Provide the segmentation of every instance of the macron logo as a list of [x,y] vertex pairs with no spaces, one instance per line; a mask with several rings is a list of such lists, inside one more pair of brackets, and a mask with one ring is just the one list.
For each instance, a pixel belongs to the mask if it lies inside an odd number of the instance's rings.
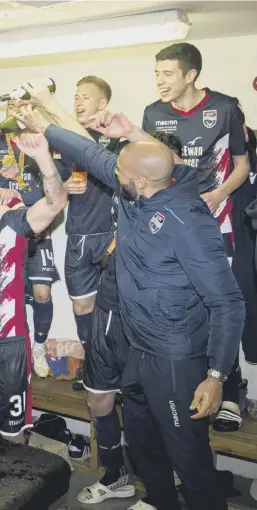
[[171,400],[170,402],[169,400],[170,411],[171,409],[172,414],[175,427],[180,427],[179,419],[178,416],[175,403]]
[[165,120],[161,121],[156,121],[156,126],[177,126],[178,122],[177,120]]

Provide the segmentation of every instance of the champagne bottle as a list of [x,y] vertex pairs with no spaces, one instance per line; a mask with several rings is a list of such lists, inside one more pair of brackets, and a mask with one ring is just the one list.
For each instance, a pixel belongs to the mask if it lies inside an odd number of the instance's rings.
[[13,117],[9,117],[0,123],[0,130],[1,132],[6,134],[11,133],[17,133],[22,131],[22,130],[26,128],[26,126],[21,122],[17,120]]
[[[20,88],[15,89],[11,92],[6,94],[0,95],[0,101],[2,102],[11,100],[15,100],[19,99],[28,100],[31,98],[30,94],[22,87],[18,87]],[[54,94],[56,90],[56,86],[54,80],[50,78],[49,77],[46,81],[46,85],[48,88],[51,94]]]

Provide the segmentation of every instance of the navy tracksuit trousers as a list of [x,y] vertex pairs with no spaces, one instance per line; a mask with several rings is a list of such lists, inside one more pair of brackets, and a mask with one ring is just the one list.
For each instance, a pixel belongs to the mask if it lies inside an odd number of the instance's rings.
[[173,468],[179,476],[186,490],[187,502],[189,510],[227,510],[227,504],[219,486],[218,476],[213,464],[212,452],[209,445],[208,430],[208,419],[192,420],[190,408],[195,389],[206,378],[207,362],[206,356],[189,360],[173,361],[168,357],[163,359],[131,347],[123,378],[122,388],[124,405],[124,428],[130,451],[133,460],[138,474],[144,483],[147,493],[146,502],[154,506],[159,510],[179,510],[172,472]]

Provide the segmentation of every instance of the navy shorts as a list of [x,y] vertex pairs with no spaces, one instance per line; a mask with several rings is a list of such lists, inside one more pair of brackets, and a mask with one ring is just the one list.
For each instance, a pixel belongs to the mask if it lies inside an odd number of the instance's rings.
[[32,426],[32,420],[31,415],[32,409],[31,386],[31,374],[28,373],[27,353],[26,338],[21,336],[6,338],[0,338],[0,434],[5,435],[17,435],[24,429]]
[[48,238],[43,238],[31,239],[28,243],[28,256],[26,264],[26,274],[29,281],[31,285],[35,284],[39,284],[43,285],[50,286],[54,283],[60,280],[60,277],[54,262],[54,258],[52,240],[49,236]]
[[68,235],[65,259],[65,276],[68,292],[71,299],[80,299],[88,297],[97,293],[101,270],[101,261],[105,255],[110,242],[111,235],[108,232],[103,234],[100,234],[85,236],[74,234],[70,234]]
[[116,314],[111,311],[107,312],[95,305],[93,313],[92,334],[86,345],[86,356],[84,382],[85,389],[96,393],[101,392],[106,393],[120,390],[122,377],[129,351],[129,345],[121,327],[120,314]]

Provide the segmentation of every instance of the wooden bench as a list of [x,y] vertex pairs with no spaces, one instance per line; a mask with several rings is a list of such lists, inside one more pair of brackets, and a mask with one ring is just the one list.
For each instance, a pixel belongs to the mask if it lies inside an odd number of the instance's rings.
[[227,433],[218,433],[213,431],[212,427],[210,427],[210,440],[212,449],[215,454],[221,454],[237,458],[254,462],[257,462],[257,421],[253,420],[247,415],[245,415],[241,429],[237,432]]
[[[85,421],[91,423],[90,417],[85,405],[85,392],[74,392],[70,382],[62,381],[56,381],[52,378],[44,379],[40,379],[33,377],[33,407],[37,409],[62,415],[76,419],[80,419]],[[257,422],[252,420],[246,416],[242,427],[239,432],[222,434],[216,433],[210,426],[210,440],[214,455],[221,454],[257,462]],[[91,426],[90,436],[91,448],[90,468],[94,470],[99,468],[97,453],[97,447],[93,427]]]

